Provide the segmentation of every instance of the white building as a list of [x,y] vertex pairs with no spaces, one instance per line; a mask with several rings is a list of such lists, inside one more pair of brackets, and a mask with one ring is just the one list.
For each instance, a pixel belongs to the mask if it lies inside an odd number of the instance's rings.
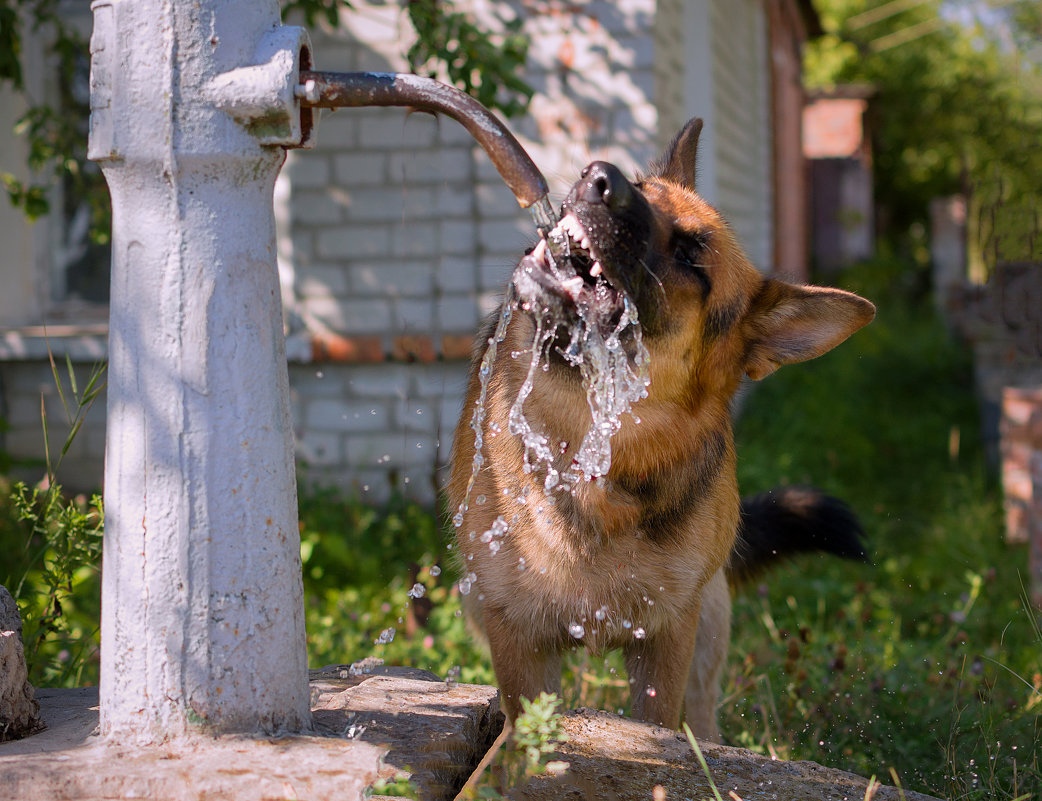
[[[346,109],[322,116],[314,150],[290,152],[275,196],[297,450],[303,481],[339,486],[380,501],[396,486],[412,497],[431,503],[460,409],[471,339],[481,317],[494,307],[523,248],[534,240],[534,228],[483,153],[456,122],[397,109]],[[699,188],[730,220],[755,263],[764,270],[806,274],[806,217],[800,137],[800,46],[818,23],[808,0],[628,0],[624,2],[497,2],[472,0],[456,3],[491,28],[519,15],[531,44],[525,78],[536,90],[528,115],[508,122],[545,174],[558,201],[586,163],[598,157],[612,161],[631,173],[656,155],[690,116],[704,117]],[[48,358],[48,345],[60,365],[68,354],[81,377],[106,356],[105,253],[84,250],[82,222],[56,193],[52,216],[29,227],[20,212],[0,203],[0,415],[9,425],[0,436],[0,450],[16,458],[43,457],[40,394],[46,397],[53,452],[64,442],[63,415]],[[411,28],[400,4],[356,1],[337,30],[312,30],[316,69],[402,71]],[[104,437],[104,399],[93,408],[64,461],[60,478],[69,487],[88,489],[100,484]],[[21,111],[9,95],[0,91],[0,171],[24,170],[23,142],[10,131]],[[27,46],[36,97],[54,92],[43,59]]]

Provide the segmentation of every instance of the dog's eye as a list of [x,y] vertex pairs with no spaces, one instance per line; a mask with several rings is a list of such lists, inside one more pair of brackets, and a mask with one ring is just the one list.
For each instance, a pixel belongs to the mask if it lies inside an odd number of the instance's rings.
[[686,238],[677,242],[674,252],[674,259],[676,264],[682,271],[695,279],[702,289],[703,297],[708,296],[712,286],[708,272],[703,262],[705,243],[699,238]]

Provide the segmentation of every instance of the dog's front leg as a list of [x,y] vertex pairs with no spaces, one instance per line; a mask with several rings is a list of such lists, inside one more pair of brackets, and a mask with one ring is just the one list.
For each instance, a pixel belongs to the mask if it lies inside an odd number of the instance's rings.
[[484,610],[485,627],[490,647],[493,665],[501,695],[501,707],[512,722],[521,710],[520,698],[525,697],[533,701],[541,692],[560,693],[561,670],[560,651],[555,647],[549,646],[534,639],[532,630],[523,631],[509,622],[502,612],[486,606]]
[[675,621],[671,627],[660,630],[643,640],[634,639],[624,650],[626,665],[630,683],[632,715],[639,719],[673,729],[679,728],[685,688],[695,646],[698,608],[681,620]]

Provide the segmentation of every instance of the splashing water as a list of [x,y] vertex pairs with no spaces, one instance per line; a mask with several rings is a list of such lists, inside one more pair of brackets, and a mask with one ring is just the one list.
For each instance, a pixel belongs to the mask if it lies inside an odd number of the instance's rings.
[[[622,426],[622,415],[630,413],[633,403],[646,397],[650,380],[647,350],[643,343],[636,310],[628,296],[623,296],[624,307],[622,315],[614,330],[604,339],[595,320],[583,315],[584,309],[580,305],[580,320],[586,324],[582,329],[582,347],[578,355],[580,371],[586,388],[592,421],[579,449],[575,462],[576,470],[586,481],[607,474],[611,464],[611,438]],[[623,344],[624,336],[627,332],[632,339],[635,351],[632,361]],[[580,329],[577,325],[572,337]]]
[[[477,477],[484,464],[484,425],[489,377],[515,308],[533,312],[533,302],[521,298],[540,297],[540,309],[534,310],[535,329],[526,376],[510,409],[508,424],[510,433],[520,438],[524,446],[524,469],[527,474],[540,468],[546,471],[543,482],[545,491],[571,491],[579,481],[590,481],[607,474],[612,463],[611,438],[621,427],[623,414],[632,413],[633,404],[646,397],[650,380],[648,351],[643,342],[636,307],[625,292],[610,287],[603,277],[598,277],[593,293],[567,308],[563,299],[540,292],[530,266],[522,259],[509,284],[497,325],[478,368],[479,395],[469,424],[475,435],[471,472],[462,500],[452,520],[456,528],[462,527]],[[549,349],[561,327],[568,327],[571,336],[567,345],[557,351],[572,367],[578,367],[586,393],[592,421],[570,465],[562,471],[554,465],[557,454],[545,433],[534,428],[524,414],[524,404],[531,392],[539,369],[549,369]],[[561,283],[575,276],[568,262],[570,247],[568,234],[559,223],[549,202],[545,197],[532,208],[533,217],[547,245],[548,263],[554,279]],[[501,516],[482,538],[496,554],[500,544],[492,538],[506,535]],[[621,296],[622,311],[613,327],[606,328],[604,309],[612,307],[612,298]],[[464,578],[459,589],[466,595],[472,582]],[[480,504],[486,499],[480,495],[476,502]]]
[[469,507],[469,499],[478,474],[484,464],[483,445],[483,423],[485,419],[488,382],[496,356],[498,346],[504,339],[518,295],[512,282],[508,287],[506,296],[501,307],[500,314],[493,336],[489,338],[487,348],[479,367],[479,396],[472,414],[470,426],[475,434],[474,454],[472,458],[472,471],[464,494],[464,498],[453,518],[453,523],[456,528],[462,527],[465,514]]
[[[532,274],[533,267],[523,260],[515,271],[511,285],[519,297],[539,297],[542,314],[535,314],[536,327],[531,347],[528,373],[510,412],[510,432],[521,438],[525,446],[525,468],[529,473],[539,463],[546,469],[544,489],[570,490],[579,480],[589,481],[608,473],[611,463],[611,437],[621,428],[623,415],[631,412],[633,404],[646,396],[650,380],[648,351],[643,341],[636,308],[628,295],[611,287],[602,277],[598,278],[593,292],[575,301],[573,311],[562,298],[540,292],[540,277]],[[558,351],[564,360],[580,371],[591,415],[591,423],[570,467],[560,474],[553,465],[555,455],[545,434],[533,429],[523,412],[523,405],[531,391],[538,366],[547,369],[546,347],[562,326],[570,330],[569,344]],[[568,235],[562,224],[547,234],[548,265],[556,281],[562,283],[577,280],[567,263]],[[613,299],[619,295],[622,300],[622,311],[612,329],[605,330],[605,309],[615,307]]]

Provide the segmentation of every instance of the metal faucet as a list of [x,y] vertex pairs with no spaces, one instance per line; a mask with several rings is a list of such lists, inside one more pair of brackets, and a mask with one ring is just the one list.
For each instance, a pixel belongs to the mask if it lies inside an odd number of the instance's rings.
[[478,101],[460,90],[429,78],[406,73],[361,72],[347,73],[313,71],[304,69],[300,73],[296,95],[304,109],[379,106],[400,106],[436,113],[443,113],[459,122],[483,148],[522,208],[529,209],[540,235],[547,240],[552,252],[561,246],[546,236],[557,224],[557,217],[548,198],[548,186],[542,174],[526,151],[500,120]]

